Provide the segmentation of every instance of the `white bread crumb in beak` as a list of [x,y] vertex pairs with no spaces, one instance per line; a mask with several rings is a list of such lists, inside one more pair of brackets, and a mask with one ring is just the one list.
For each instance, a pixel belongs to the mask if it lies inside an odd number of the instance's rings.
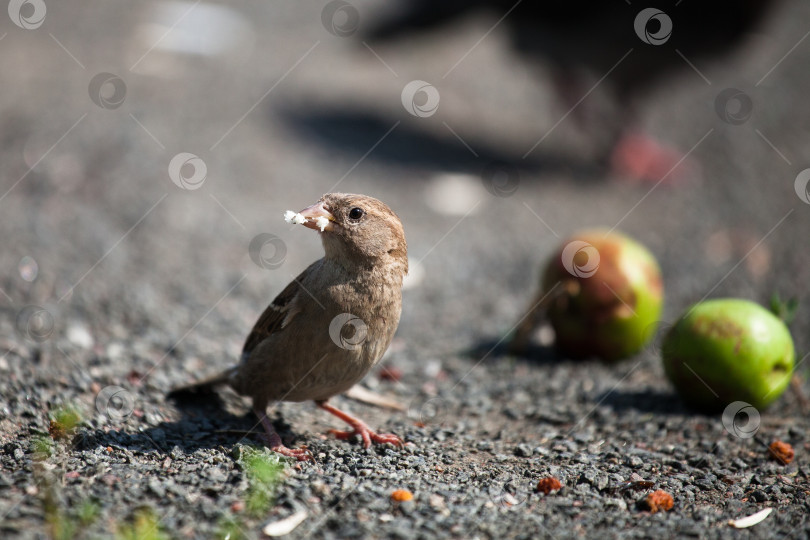
[[290,210],[285,212],[284,217],[285,221],[290,224],[304,224],[307,219],[300,213],[295,212]]
[[327,217],[323,216],[317,216],[319,217],[315,218],[315,223],[319,228],[321,232],[324,232],[325,228],[329,225],[330,220]]

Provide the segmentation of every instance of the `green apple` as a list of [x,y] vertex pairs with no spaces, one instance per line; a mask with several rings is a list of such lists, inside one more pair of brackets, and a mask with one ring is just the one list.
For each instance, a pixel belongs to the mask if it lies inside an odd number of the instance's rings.
[[612,362],[628,357],[641,350],[653,335],[663,306],[663,288],[661,272],[655,258],[644,246],[624,235],[606,230],[599,229],[579,232],[563,243],[560,248],[547,264],[542,279],[542,289],[548,300],[547,316],[555,332],[555,345],[564,354],[573,358],[596,357]]
[[758,409],[765,408],[780,396],[790,382],[795,359],[794,345],[788,329],[783,322],[768,310],[753,302],[741,299],[715,299],[698,303],[690,308],[667,333],[662,344],[663,366],[668,377],[686,403],[695,408],[709,412],[720,411],[734,401],[745,401]]

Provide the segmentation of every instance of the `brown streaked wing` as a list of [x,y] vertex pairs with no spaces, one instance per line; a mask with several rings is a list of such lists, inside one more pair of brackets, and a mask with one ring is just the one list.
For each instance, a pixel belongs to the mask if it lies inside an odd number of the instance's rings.
[[305,270],[299,277],[292,281],[287,286],[273,301],[265,310],[259,318],[247,338],[243,347],[242,357],[249,353],[260,343],[272,334],[280,330],[289,323],[296,313],[294,305],[300,292],[299,283],[311,267]]

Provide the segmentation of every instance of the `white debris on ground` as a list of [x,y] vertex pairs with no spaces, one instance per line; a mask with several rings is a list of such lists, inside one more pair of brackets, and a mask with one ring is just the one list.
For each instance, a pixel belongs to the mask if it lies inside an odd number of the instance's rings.
[[427,206],[437,213],[443,215],[458,216],[471,215],[481,210],[481,203],[490,197],[479,178],[473,175],[456,173],[444,173],[435,176],[426,187],[424,195]]
[[773,510],[773,508],[765,508],[765,509],[746,517],[734,520],[729,520],[729,525],[735,528],[739,529],[751,527],[761,522],[768,517]]
[[307,512],[302,510],[295,513],[281,520],[269,523],[261,530],[266,536],[273,537],[279,537],[290,533],[304,521],[307,517]]

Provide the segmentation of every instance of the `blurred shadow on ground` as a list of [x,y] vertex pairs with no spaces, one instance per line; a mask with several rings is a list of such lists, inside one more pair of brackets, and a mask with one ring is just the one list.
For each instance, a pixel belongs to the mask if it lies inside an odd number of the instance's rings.
[[568,361],[559,356],[553,347],[539,345],[534,343],[529,344],[524,352],[519,355],[509,351],[509,341],[489,339],[480,341],[467,350],[464,354],[471,359],[479,362],[484,361],[493,361],[501,359],[505,357],[512,359],[519,359],[538,366],[549,365],[558,365]]
[[[393,128],[398,119],[375,111],[346,108],[298,109],[291,108],[275,111],[287,125],[303,138],[317,143],[336,152],[360,159],[374,146],[367,159],[393,166],[480,175],[485,168],[494,163],[504,163],[516,168],[525,176],[535,177],[544,172],[563,172],[572,178],[594,180],[604,177],[605,170],[592,163],[582,161],[568,160],[559,155],[544,154],[537,150],[524,160],[522,153],[510,153],[485,145],[479,137],[474,143],[475,155],[449,131],[446,138],[408,125],[400,124]],[[381,140],[390,129],[390,134]]]
[[596,402],[604,406],[609,407],[618,412],[635,411],[666,415],[674,415],[693,414],[684,405],[678,396],[671,392],[662,391],[651,389],[637,390],[629,390],[615,389],[603,393],[596,398]]
[[[239,443],[256,446],[264,446],[264,431],[253,413],[249,412],[243,415],[236,415],[227,411],[221,398],[215,393],[208,393],[186,398],[170,400],[182,414],[182,418],[173,422],[162,422],[157,426],[135,432],[129,432],[125,429],[104,431],[98,430],[84,434],[84,440],[78,442],[78,447],[91,448],[112,446],[140,452],[156,451],[165,454],[178,447],[186,454],[192,453],[198,450],[222,447],[229,448]],[[299,437],[291,431],[291,426],[277,415],[272,420],[275,427],[284,442],[295,447],[300,444]]]
[[[595,396],[594,402],[602,406],[611,407],[616,413],[631,411],[669,415],[688,414],[692,413],[675,393],[651,389],[647,389],[636,391],[630,390],[614,389]],[[504,358],[521,360],[536,366],[559,366],[566,363],[578,365],[587,370],[591,362],[602,363],[598,360],[573,360],[560,356],[553,346],[543,346],[536,343],[529,343],[524,351],[520,354],[510,353],[508,340],[498,340],[491,339],[481,341],[465,352],[465,356],[476,362],[488,361],[493,362]]]

